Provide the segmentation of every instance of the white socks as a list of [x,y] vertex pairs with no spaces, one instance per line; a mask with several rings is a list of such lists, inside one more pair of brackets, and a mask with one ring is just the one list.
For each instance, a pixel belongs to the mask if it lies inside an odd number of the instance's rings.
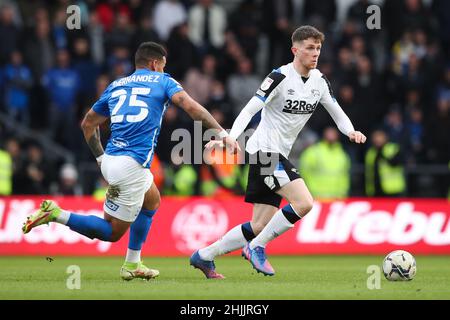
[[295,211],[292,206],[289,204],[278,210],[269,222],[256,238],[249,222],[236,226],[227,232],[222,238],[205,248],[199,250],[200,258],[207,261],[212,261],[215,257],[235,250],[243,247],[249,240],[251,249],[253,249],[258,246],[265,247],[267,243],[293,227],[295,222],[301,218]]
[[269,222],[264,228],[250,243],[250,248],[253,249],[258,246],[265,247],[267,243],[285,232],[290,229],[295,225],[288,221],[280,208],[275,214]]
[[141,250],[133,250],[128,248],[127,251],[126,257],[125,261],[129,263],[137,263],[141,261]]
[[237,225],[226,233],[223,237],[215,242],[209,246],[199,250],[199,254],[202,259],[208,261],[213,261],[216,256],[228,253],[243,247],[247,242],[247,241],[243,234],[242,229],[242,225]]
[[68,221],[69,221],[70,215],[71,213],[69,211],[61,210],[60,214],[57,216],[55,222],[57,222],[61,224],[67,225]]

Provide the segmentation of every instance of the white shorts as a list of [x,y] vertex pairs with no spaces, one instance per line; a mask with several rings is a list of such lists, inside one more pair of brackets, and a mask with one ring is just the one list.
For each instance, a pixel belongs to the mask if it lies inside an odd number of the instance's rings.
[[112,194],[109,191],[107,197],[104,203],[104,211],[108,214],[123,221],[129,222],[133,222],[136,218],[143,204],[144,196],[147,191],[151,186],[153,182],[153,176],[148,168],[144,168],[135,160],[131,157],[127,156],[115,156],[104,154],[101,164],[101,171],[103,176],[110,186],[118,187],[118,194]]

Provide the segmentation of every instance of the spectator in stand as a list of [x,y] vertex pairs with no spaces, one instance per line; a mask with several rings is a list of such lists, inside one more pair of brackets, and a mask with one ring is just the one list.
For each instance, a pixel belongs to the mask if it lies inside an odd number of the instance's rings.
[[413,37],[412,33],[408,31],[403,34],[399,40],[394,43],[392,47],[391,54],[393,58],[392,65],[393,72],[398,75],[402,74],[404,69],[408,64],[410,55],[414,53],[414,48]]
[[139,22],[137,27],[133,34],[131,42],[132,48],[131,52],[135,52],[141,43],[151,41],[156,42],[160,42],[160,39],[156,31],[154,25],[154,21],[144,13],[139,16]]
[[172,30],[174,27],[183,23],[187,21],[187,13],[185,7],[181,4],[179,0],[160,0],[155,6],[153,14],[153,19],[156,31],[160,39],[165,42],[168,40]]
[[[355,92],[353,88],[350,84],[343,84],[338,91],[338,100],[341,107],[348,116],[353,121],[360,127],[363,132],[370,132],[369,127],[370,129],[371,120],[368,114],[368,108],[364,104],[360,104],[355,101]],[[346,139],[343,144],[351,159],[353,163],[361,163],[364,158],[364,149],[359,147],[355,147],[351,142],[350,144]]]
[[337,35],[335,40],[336,44],[336,49],[339,50],[344,47],[345,47],[349,48],[351,44],[351,40],[357,35],[361,33],[361,31],[358,26],[357,22],[353,20],[345,20],[342,27],[341,32],[339,35]]
[[216,58],[212,55],[207,55],[203,58],[201,70],[195,69],[190,69],[187,73],[183,85],[184,89],[191,95],[191,97],[203,105],[207,104],[209,101],[212,85],[213,82],[216,76],[217,68],[217,62]]
[[282,65],[290,62],[292,55],[289,46],[285,45],[290,42],[290,38],[294,27],[292,26],[293,4],[292,0],[278,1],[280,0],[263,0],[262,11],[261,28],[267,36],[269,41],[269,55],[267,61],[266,71],[272,70],[273,65]]
[[126,76],[132,73],[133,67],[132,63],[130,61],[130,55],[129,48],[125,46],[119,46],[112,49],[112,54],[108,58],[107,64],[108,66],[108,70],[110,71],[110,75],[113,80]]
[[3,149],[0,144],[0,196],[6,196],[11,195],[13,188],[13,167],[12,158],[8,151]]
[[406,92],[405,96],[405,100],[404,104],[405,106],[404,111],[408,112],[413,109],[422,109],[421,102],[421,94],[418,88],[411,88]]
[[10,138],[6,141],[5,148],[9,154],[11,158],[12,162],[12,194],[21,194],[24,192],[25,184],[24,177],[25,179],[24,170],[24,158],[19,141],[15,138]]
[[137,0],[129,0],[130,17],[131,21],[136,21],[134,22],[140,21],[141,18],[145,16],[150,17],[151,15],[152,10],[155,1]]
[[450,2],[446,0],[434,0],[432,3],[432,10],[438,22],[438,26],[437,30],[439,39],[441,40],[443,51],[445,56],[450,57]]
[[351,40],[350,45],[350,49],[352,53],[353,57],[353,61],[357,61],[360,57],[365,56],[369,56],[369,54],[370,54],[368,50],[367,45],[362,35],[355,35]]
[[253,72],[253,68],[251,60],[244,58],[239,61],[238,69],[238,73],[231,75],[228,80],[227,86],[228,92],[230,96],[232,104],[233,114],[233,118],[237,117],[242,109],[247,103],[255,93],[259,87],[262,81],[262,79]]
[[238,65],[240,60],[246,58],[244,51],[237,40],[235,35],[231,32],[227,32],[225,36],[225,46],[223,50],[224,51],[220,58],[219,69],[218,73],[220,78],[224,81],[229,78],[229,76],[237,72],[238,72]]
[[95,89],[96,85],[95,82],[100,72],[100,69],[96,63],[91,59],[90,55],[90,51],[89,42],[87,38],[83,37],[79,37],[74,39],[73,48],[74,51],[73,56],[73,67],[81,81],[79,87],[80,93],[83,98],[84,102],[88,102],[85,100],[92,98],[95,94]]
[[27,146],[27,157],[25,161],[24,170],[24,187],[23,194],[48,194],[49,190],[49,184],[52,179],[52,165],[45,159],[43,155],[43,151],[39,144],[33,142]]
[[348,47],[341,47],[338,52],[338,59],[334,74],[335,83],[340,84],[349,83],[355,79],[356,75],[356,71],[355,67],[356,61],[354,61],[352,53]]
[[404,12],[404,1],[384,1],[381,11],[383,13],[381,16],[382,20],[381,24],[386,26],[386,29],[390,31],[386,34],[388,47],[391,48],[395,41],[399,40],[404,33],[403,23],[399,17],[399,13]]
[[189,9],[188,15],[189,33],[190,38],[201,54],[212,53],[216,53],[224,46],[225,40],[225,33],[227,26],[227,17],[226,12],[223,7],[213,2],[213,0],[197,0],[197,3]]
[[404,152],[408,149],[409,145],[408,144],[408,132],[407,132],[402,113],[399,106],[392,106],[385,117],[383,125],[383,130],[388,136],[389,140],[400,145],[400,146]]
[[364,117],[359,117],[358,124],[363,133],[368,131],[370,123],[376,122],[377,123],[382,120],[382,118],[386,111],[384,107],[385,104],[384,97],[382,90],[382,84],[379,76],[374,70],[370,59],[366,56],[362,55],[356,59],[356,73],[354,81],[355,103],[364,108],[366,113]]
[[93,60],[97,65],[102,65],[105,59],[104,46],[104,31],[103,27],[100,23],[97,13],[94,10],[89,16],[89,25],[87,29],[87,34],[88,34],[91,51],[91,56]]
[[0,7],[0,33],[1,37],[0,56],[0,65],[6,63],[9,59],[13,51],[18,48],[20,33],[20,29],[15,25],[14,20],[14,11],[12,6],[8,2]]
[[108,33],[113,29],[115,20],[115,16],[119,14],[123,14],[130,15],[130,9],[128,5],[120,0],[108,0],[97,4],[96,11],[99,21],[103,27],[103,30]]
[[367,19],[367,9],[372,3],[372,1],[366,0],[356,0],[349,8],[347,14],[347,21],[351,21],[357,24],[358,30],[360,31],[364,31],[362,30],[367,29],[365,24]]
[[128,48],[132,43],[131,43],[133,32],[132,26],[130,20],[129,13],[125,12],[120,12],[116,14],[114,26],[111,31],[107,34],[106,39],[106,52],[109,52],[115,48],[120,47],[124,47]]
[[[49,21],[44,18],[41,18],[36,21],[36,25],[31,35],[25,39],[23,49],[25,62],[31,69],[35,82],[40,82],[42,76],[54,65],[54,47],[53,40],[50,34],[50,26]],[[45,12],[44,10],[39,12]]]
[[421,61],[414,53],[409,56],[408,63],[404,65],[400,79],[399,78],[400,83],[400,87],[403,91],[399,93],[405,92],[408,88],[425,88],[426,82],[425,84],[425,79],[424,70],[423,70]]
[[169,61],[167,67],[167,72],[172,76],[177,79],[183,79],[187,72],[190,67],[198,64],[198,56],[197,51],[194,45],[188,37],[189,31],[187,22],[173,27],[169,38],[167,42],[168,57]]
[[11,9],[12,13],[12,18],[14,25],[18,27],[19,29],[23,28],[24,24],[24,22],[22,17],[25,13],[23,9],[23,6],[21,6],[16,2],[18,1],[8,0],[0,0],[0,11],[2,7],[7,7]]
[[425,159],[423,151],[424,151],[424,145],[423,141],[424,135],[424,130],[423,115],[421,110],[416,108],[411,108],[407,111],[408,117],[407,115],[406,129],[408,133],[408,144],[410,148],[407,161],[414,164],[420,163],[424,161]]
[[224,128],[231,128],[234,118],[232,112],[232,108],[228,94],[228,92],[225,87],[224,83],[219,80],[214,80],[212,84],[210,97],[208,103],[205,107],[209,110],[215,110],[220,111],[220,115],[224,116],[223,122]]
[[450,62],[449,62],[443,75],[443,79],[441,83],[438,84],[437,91],[438,99],[450,100]]
[[74,143],[73,138],[73,133],[76,128],[76,101],[77,95],[80,85],[80,80],[78,75],[75,70],[70,67],[70,57],[67,50],[59,50],[57,53],[57,66],[47,72],[43,78],[42,82],[48,94],[51,104],[50,121],[49,132],[51,137],[58,142],[69,147],[73,147]]
[[239,5],[230,15],[229,19],[231,31],[235,34],[238,41],[244,51],[246,56],[251,60],[252,64],[255,64],[259,46],[258,42],[259,38],[261,20],[260,22],[260,11],[259,4],[254,0],[244,0]]
[[429,119],[427,127],[427,140],[426,144],[428,148],[428,158],[431,162],[441,164],[446,164],[450,159],[450,97],[443,95],[438,98],[436,110],[433,110]]
[[82,189],[78,182],[78,173],[75,166],[70,163],[65,163],[61,168],[59,174],[59,179],[58,183],[51,186],[51,192],[53,195],[64,196],[80,196],[83,194]]
[[[432,113],[428,125],[427,131],[429,136],[427,140],[428,154],[428,158],[434,163],[444,165],[450,163],[450,97],[440,96],[437,102],[437,111]],[[448,194],[449,184],[449,175],[448,171],[446,175],[436,176],[436,183],[438,191],[437,196],[444,197]]]
[[[426,92],[428,94],[425,99],[433,99],[434,91],[440,79],[442,72],[442,66],[444,66],[450,62],[448,58],[450,55],[444,56],[439,44],[436,39],[430,39],[427,44],[426,50],[426,54],[422,60],[423,70],[425,72]],[[445,60],[447,56],[447,61]]]
[[3,78],[5,89],[5,104],[7,113],[14,119],[19,121],[24,125],[28,126],[30,123],[30,112],[29,107],[30,93],[29,91],[32,86],[33,81],[30,69],[25,65],[23,63],[22,54],[18,51],[13,51],[11,55],[11,63],[5,66]]
[[320,21],[324,24],[325,28],[324,31],[327,32],[329,31],[336,19],[337,6],[336,5],[336,0],[325,0],[321,1],[311,0],[304,0],[303,16],[306,22],[309,19],[315,19],[320,18]]
[[67,28],[66,25],[67,15],[66,11],[66,7],[61,7],[56,10],[53,20],[52,33],[52,34],[54,41],[55,46],[57,50],[62,49],[67,49],[68,47],[68,38],[66,32]]
[[406,190],[406,183],[404,173],[404,161],[403,152],[400,145],[389,141],[387,134],[381,130],[377,130],[372,133],[372,147],[367,151],[365,159],[366,192],[367,196],[384,197],[392,197],[405,195]]
[[398,12],[400,20],[402,24],[402,30],[410,29],[411,30],[415,30],[419,29],[424,30],[428,33],[431,33],[435,31],[432,25],[433,22],[431,18],[430,12],[427,6],[425,6],[423,0],[404,0],[404,10]]
[[322,199],[345,198],[349,195],[350,187],[350,159],[339,141],[339,134],[335,127],[329,127],[324,130],[323,139],[319,142],[307,148],[301,155],[298,161],[298,167],[302,176],[309,188],[313,196]]

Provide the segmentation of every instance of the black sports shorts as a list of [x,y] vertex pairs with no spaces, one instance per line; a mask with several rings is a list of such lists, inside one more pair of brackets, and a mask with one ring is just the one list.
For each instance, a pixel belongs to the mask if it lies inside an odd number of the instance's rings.
[[282,197],[276,193],[276,191],[291,181],[300,178],[298,171],[292,163],[282,155],[277,153],[265,153],[260,151],[254,154],[247,154],[249,166],[248,181],[245,198],[245,202],[266,204],[279,207],[281,203]]

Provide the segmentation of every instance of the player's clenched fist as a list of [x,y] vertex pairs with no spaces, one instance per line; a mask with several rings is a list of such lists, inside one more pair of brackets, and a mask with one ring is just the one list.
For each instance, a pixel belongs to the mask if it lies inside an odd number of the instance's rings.
[[359,131],[353,131],[349,133],[349,137],[350,141],[360,144],[358,143],[365,143],[366,139],[366,136],[362,133]]

